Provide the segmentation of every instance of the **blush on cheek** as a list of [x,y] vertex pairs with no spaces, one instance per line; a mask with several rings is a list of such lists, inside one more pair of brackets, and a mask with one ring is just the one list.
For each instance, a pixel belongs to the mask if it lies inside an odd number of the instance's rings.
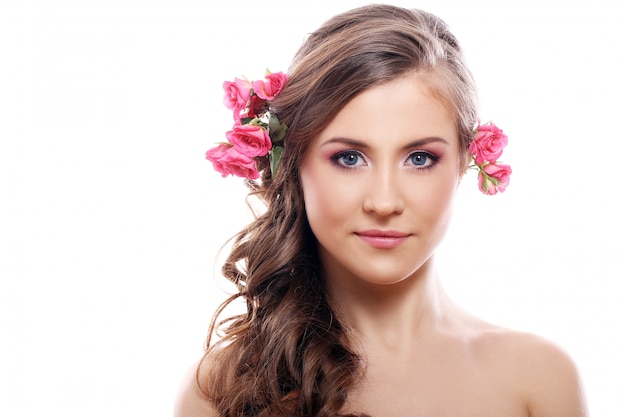
[[319,207],[326,205],[323,190],[318,189],[318,184],[320,183],[320,179],[314,174],[304,170],[301,175],[301,182],[304,202],[307,215],[308,218],[315,217],[318,215]]

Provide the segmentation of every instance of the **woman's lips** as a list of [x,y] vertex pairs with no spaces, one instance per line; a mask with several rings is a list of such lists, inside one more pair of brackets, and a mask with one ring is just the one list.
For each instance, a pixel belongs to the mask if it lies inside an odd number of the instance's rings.
[[356,235],[362,239],[366,243],[375,248],[384,249],[391,249],[399,246],[411,235],[406,233],[397,231],[368,230],[367,230],[365,231],[357,232]]

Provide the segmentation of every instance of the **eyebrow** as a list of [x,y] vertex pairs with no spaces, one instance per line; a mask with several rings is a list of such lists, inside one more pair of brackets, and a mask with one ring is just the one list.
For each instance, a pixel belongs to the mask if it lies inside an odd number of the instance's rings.
[[[438,143],[442,143],[446,145],[451,145],[448,141],[440,137],[434,136],[419,139],[411,142],[404,146],[403,145],[403,149],[406,149],[423,146],[427,144],[436,142]],[[361,141],[355,139],[342,137],[333,137],[323,142],[322,146],[323,145],[331,143],[340,143],[366,149],[370,147],[365,143]]]

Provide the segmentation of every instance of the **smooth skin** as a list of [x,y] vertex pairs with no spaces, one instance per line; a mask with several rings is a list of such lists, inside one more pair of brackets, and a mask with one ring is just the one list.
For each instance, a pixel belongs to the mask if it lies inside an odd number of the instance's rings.
[[[317,239],[331,303],[351,329],[350,335],[365,361],[366,369],[364,379],[348,396],[345,412],[363,412],[376,417],[586,417],[587,413],[583,392],[575,366],[567,354],[551,342],[530,334],[512,331],[479,320],[456,306],[445,293],[435,270],[433,254],[447,231],[457,187],[462,177],[459,146],[453,115],[447,105],[431,93],[432,74],[414,73],[388,83],[368,89],[348,103],[316,138],[300,170],[308,220]],[[175,417],[217,416],[196,387],[191,377],[181,392]]]

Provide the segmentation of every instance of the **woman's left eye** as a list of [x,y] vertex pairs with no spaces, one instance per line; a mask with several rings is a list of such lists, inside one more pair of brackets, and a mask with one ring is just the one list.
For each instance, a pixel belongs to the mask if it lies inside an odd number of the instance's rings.
[[428,168],[432,166],[438,162],[438,157],[428,152],[421,151],[417,151],[410,154],[407,160],[408,163],[417,168],[422,169]]

